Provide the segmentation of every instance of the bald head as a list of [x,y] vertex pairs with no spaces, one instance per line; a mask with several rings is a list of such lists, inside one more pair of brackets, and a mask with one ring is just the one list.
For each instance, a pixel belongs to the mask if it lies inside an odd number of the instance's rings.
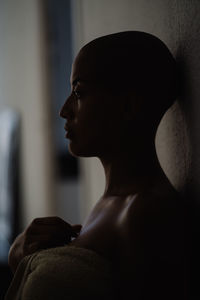
[[80,51],[79,56],[82,56],[82,60],[87,64],[87,59],[89,56],[92,66],[92,77],[98,84],[102,85],[112,92],[117,94],[129,92],[139,95],[143,102],[144,106],[148,111],[151,106],[157,109],[161,117],[166,110],[172,105],[178,95],[177,74],[177,67],[176,62],[172,55],[164,43],[156,37],[147,33],[136,31],[128,31],[108,35],[100,37],[86,44]]

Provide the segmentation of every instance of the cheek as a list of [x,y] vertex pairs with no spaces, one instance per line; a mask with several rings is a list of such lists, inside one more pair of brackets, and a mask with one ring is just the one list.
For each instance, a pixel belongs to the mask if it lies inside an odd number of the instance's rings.
[[70,153],[75,156],[86,157],[98,156],[101,147],[102,147],[101,143],[101,139],[99,137],[86,134],[84,135],[76,136],[71,140],[70,140],[68,148]]
[[109,107],[107,103],[102,104],[101,100],[95,101],[96,105],[93,104],[93,102],[88,100],[86,106],[86,99],[82,105],[80,102],[78,107],[77,105],[77,111],[76,118],[74,121],[74,139],[71,141],[70,146],[72,152],[78,155],[82,155],[87,153],[89,156],[102,150],[105,149],[116,143],[119,137],[120,119],[118,115],[117,117],[114,110],[113,112],[113,107]]
[[101,123],[96,120],[91,119],[89,120],[88,118],[87,122],[83,123],[77,123],[77,126],[73,137],[69,142],[69,150],[72,155],[85,157],[98,156],[108,148],[108,143],[109,139],[108,132],[106,127],[104,127],[105,124],[102,125],[102,120],[101,118]]
[[77,116],[75,120],[75,124],[76,124],[78,130],[83,131],[84,131],[84,134],[89,135],[94,135],[94,133],[98,134],[101,130],[104,119],[104,111],[101,107],[90,105],[89,104],[85,107],[84,107],[80,105],[80,109],[78,110],[77,111]]

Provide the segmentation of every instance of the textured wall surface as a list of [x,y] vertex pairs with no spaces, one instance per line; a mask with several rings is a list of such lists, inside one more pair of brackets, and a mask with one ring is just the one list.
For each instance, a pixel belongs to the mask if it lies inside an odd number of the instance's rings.
[[49,115],[47,111],[49,107],[47,97],[47,88],[44,53],[44,37],[42,23],[41,9],[39,1],[23,0],[0,0],[0,68],[0,111],[6,107],[14,109],[20,114],[21,124],[21,158],[20,162],[21,188],[21,195],[20,199],[21,207],[22,226],[27,225],[34,217],[52,214],[52,210],[53,202],[52,197],[53,193],[52,176],[52,159],[50,151],[51,138],[51,125],[49,121]]
[[[199,135],[200,119],[200,91],[199,87],[200,79],[200,23],[199,19],[200,11],[200,1],[196,0],[164,0],[166,1],[154,0],[150,1],[144,0],[100,0],[86,0],[82,1],[74,1],[74,14],[75,18],[74,29],[75,51],[90,40],[99,36],[115,32],[127,30],[136,30],[145,31],[154,34],[164,41],[177,59],[182,70],[183,78],[182,91],[181,95],[175,104],[169,110],[162,119],[157,133],[156,142],[158,156],[161,164],[166,174],[174,186],[180,191],[184,192],[186,187],[191,187],[196,194],[197,198],[200,193],[199,183],[200,179],[200,139]],[[104,177],[102,168],[98,160],[93,158],[91,159],[81,160],[83,172],[87,179],[83,179],[83,184],[86,197],[90,207],[92,203],[96,202],[103,191],[104,185]]]

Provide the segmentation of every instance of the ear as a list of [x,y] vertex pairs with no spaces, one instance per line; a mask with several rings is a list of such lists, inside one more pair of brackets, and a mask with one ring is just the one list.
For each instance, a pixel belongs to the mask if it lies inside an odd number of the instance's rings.
[[124,119],[126,121],[131,121],[135,118],[139,111],[139,103],[140,105],[139,97],[135,94],[133,92],[129,92],[124,99],[123,105]]

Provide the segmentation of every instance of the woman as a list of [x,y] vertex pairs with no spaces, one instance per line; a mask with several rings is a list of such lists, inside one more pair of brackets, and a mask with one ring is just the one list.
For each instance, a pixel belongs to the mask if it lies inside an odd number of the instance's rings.
[[[9,256],[9,263],[16,275],[5,299],[15,299],[14,294],[21,299],[144,299],[151,297],[158,299],[184,299],[184,265],[183,214],[184,210],[183,203],[161,168],[155,151],[155,137],[158,126],[165,112],[174,102],[178,94],[178,82],[176,62],[163,42],[154,36],[143,32],[129,31],[100,37],[85,45],[78,54],[72,67],[71,80],[72,93],[62,107],[60,114],[66,121],[66,136],[69,140],[69,151],[75,156],[99,158],[104,168],[106,181],[105,191],[91,212],[84,225],[71,225],[56,217],[35,219],[12,245]],[[86,262],[83,269],[81,259],[92,258],[93,269],[85,267],[91,265],[91,261]],[[70,256],[77,262],[71,267],[71,261],[65,259]],[[74,271],[68,276],[69,268]],[[64,269],[61,277],[58,272]],[[76,276],[81,271],[81,278]],[[53,279],[49,274],[54,274]],[[51,249],[39,251],[45,248]]]

